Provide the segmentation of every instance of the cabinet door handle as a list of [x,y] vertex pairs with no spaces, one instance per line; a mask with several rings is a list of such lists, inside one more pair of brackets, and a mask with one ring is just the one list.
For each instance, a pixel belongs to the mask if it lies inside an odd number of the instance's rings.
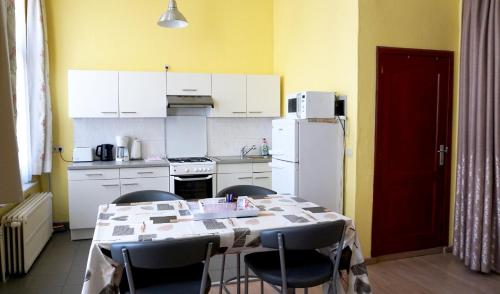
[[118,112],[112,111],[103,111],[100,113],[105,114],[115,114]]
[[120,185],[116,184],[104,184],[101,186],[106,187],[117,187]]
[[268,177],[255,177],[255,179],[266,179],[271,177],[266,176]]
[[147,174],[154,174],[154,172],[150,171],[147,171],[143,172],[138,172],[136,173],[140,175]]
[[258,114],[263,112],[261,111],[249,111],[249,113],[251,113]]
[[244,114],[247,112],[234,111],[231,113],[236,114]]
[[239,177],[236,179],[252,179],[252,177]]
[[132,186],[139,185],[139,183],[124,183],[121,185],[128,186]]
[[182,89],[182,91],[187,92],[195,92],[199,90],[197,89]]
[[88,173],[90,174],[86,174],[86,176],[103,176],[103,174],[101,173]]
[[123,111],[120,113],[127,114],[135,114],[138,112],[132,111]]

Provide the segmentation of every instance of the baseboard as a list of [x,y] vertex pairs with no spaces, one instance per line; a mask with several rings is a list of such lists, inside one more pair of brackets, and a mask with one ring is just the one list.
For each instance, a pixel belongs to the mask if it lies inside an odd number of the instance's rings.
[[452,252],[452,246],[448,246],[446,247],[438,247],[420,250],[404,252],[400,253],[391,254],[374,257],[366,258],[364,262],[368,265],[373,264],[380,262],[394,260],[409,258],[427,255],[438,254],[442,253],[443,254]]

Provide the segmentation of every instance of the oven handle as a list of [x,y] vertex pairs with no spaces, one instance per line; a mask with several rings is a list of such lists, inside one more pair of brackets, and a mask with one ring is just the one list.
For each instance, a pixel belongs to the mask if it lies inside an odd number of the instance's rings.
[[214,176],[210,175],[206,177],[196,178],[186,178],[174,177],[174,180],[178,181],[182,181],[186,182],[190,181],[207,180],[214,178],[212,177]]

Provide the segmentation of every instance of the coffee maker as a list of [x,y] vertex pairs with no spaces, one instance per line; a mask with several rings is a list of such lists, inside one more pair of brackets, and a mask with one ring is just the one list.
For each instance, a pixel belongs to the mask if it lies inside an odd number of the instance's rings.
[[129,151],[128,147],[129,137],[127,136],[116,136],[116,161],[119,162],[125,162],[129,161]]

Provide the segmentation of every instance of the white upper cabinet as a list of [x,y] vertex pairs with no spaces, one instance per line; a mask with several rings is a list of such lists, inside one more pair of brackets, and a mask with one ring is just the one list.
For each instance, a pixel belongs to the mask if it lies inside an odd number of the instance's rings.
[[247,75],[247,117],[280,117],[280,80],[279,76],[273,75]]
[[164,72],[119,72],[119,105],[120,117],[166,117],[166,80]]
[[214,107],[211,111],[210,115],[213,117],[246,117],[247,112],[246,107],[247,102],[246,99],[246,75],[226,74],[212,74],[212,97],[214,101]]
[[68,75],[69,116],[73,118],[99,117],[118,117],[118,72],[114,71],[97,71],[69,70]]
[[211,83],[211,74],[180,73],[167,73],[167,95],[195,96],[209,96],[212,94]]

